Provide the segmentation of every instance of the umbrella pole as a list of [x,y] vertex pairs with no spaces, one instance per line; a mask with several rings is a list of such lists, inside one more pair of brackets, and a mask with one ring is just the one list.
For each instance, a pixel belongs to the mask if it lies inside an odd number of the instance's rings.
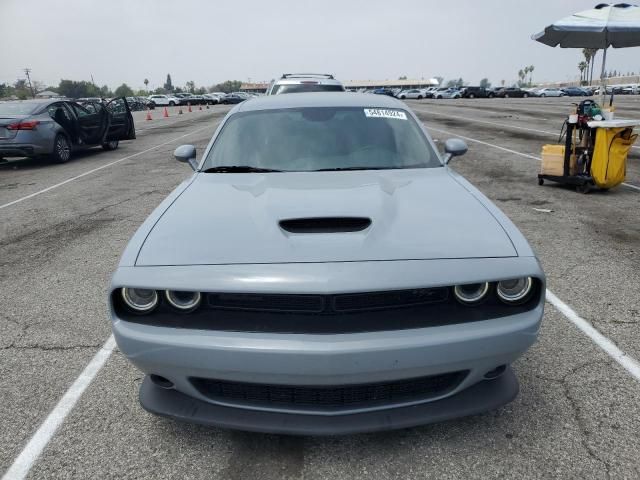
[[601,69],[600,86],[599,103],[601,108],[604,108],[604,98],[606,93],[605,78],[605,70],[607,51],[606,46],[603,50],[602,67]]

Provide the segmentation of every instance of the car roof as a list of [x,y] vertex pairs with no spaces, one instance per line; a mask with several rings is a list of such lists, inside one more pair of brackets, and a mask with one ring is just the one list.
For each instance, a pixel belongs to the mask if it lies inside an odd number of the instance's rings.
[[69,99],[65,97],[60,97],[62,98],[39,99],[14,100],[10,100],[6,102],[9,103],[9,102],[13,103],[24,103],[36,105],[43,105],[56,102],[63,101],[69,101]]
[[405,104],[394,98],[387,96],[382,96],[351,92],[311,92],[307,93],[294,93],[283,95],[275,95],[256,97],[239,104],[237,112],[243,112],[250,111],[292,108],[319,107],[352,107],[375,108],[399,108],[406,109]]

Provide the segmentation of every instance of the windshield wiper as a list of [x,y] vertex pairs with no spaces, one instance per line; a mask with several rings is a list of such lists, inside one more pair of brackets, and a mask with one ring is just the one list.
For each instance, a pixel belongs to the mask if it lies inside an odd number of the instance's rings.
[[217,166],[208,168],[202,171],[205,173],[254,173],[277,172],[281,172],[282,170],[273,169],[247,166],[231,165],[226,166]]
[[344,167],[326,168],[315,170],[313,171],[339,171],[362,170],[381,170],[402,169],[423,168],[426,166],[423,164],[418,164],[414,165],[394,166],[362,166]]
[[327,171],[339,171],[362,170],[378,170],[394,168],[395,167],[369,167],[359,166],[356,166],[352,167],[344,167],[326,168],[314,170],[312,170],[318,172]]

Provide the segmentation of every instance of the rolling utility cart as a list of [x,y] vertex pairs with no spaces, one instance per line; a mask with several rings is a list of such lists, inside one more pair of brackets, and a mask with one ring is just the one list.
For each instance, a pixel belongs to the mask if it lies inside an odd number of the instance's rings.
[[593,188],[608,189],[616,186],[624,181],[626,172],[626,161],[628,152],[635,142],[637,135],[633,133],[633,128],[640,125],[640,121],[632,120],[602,120],[602,113],[610,116],[610,112],[601,112],[599,106],[591,100],[585,100],[578,105],[577,111],[566,120],[561,132],[560,141],[565,134],[564,144],[550,145],[543,146],[541,172],[538,176],[538,184],[543,185],[545,180],[574,186],[578,192],[587,193]]

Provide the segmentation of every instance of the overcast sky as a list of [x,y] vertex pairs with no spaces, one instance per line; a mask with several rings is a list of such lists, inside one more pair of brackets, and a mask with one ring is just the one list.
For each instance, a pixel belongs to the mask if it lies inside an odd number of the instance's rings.
[[[22,68],[32,68],[32,79],[56,86],[60,79],[90,80],[92,74],[96,83],[114,88],[124,81],[134,88],[143,88],[144,77],[150,80],[150,88],[161,86],[170,72],[175,86],[190,80],[206,87],[228,79],[260,81],[269,80],[285,72],[328,72],[343,80],[394,79],[401,75],[416,78],[441,76],[447,79],[461,77],[472,84],[487,76],[495,86],[503,79],[510,83],[517,79],[517,71],[527,65],[535,65],[534,80],[566,80],[578,76],[577,64],[582,59],[580,50],[551,48],[530,40],[530,36],[558,19],[595,6],[597,0],[456,0],[355,1],[321,0],[279,0],[207,1],[185,0],[0,0],[0,28],[2,43],[0,58],[0,84],[24,77]],[[626,71],[640,71],[640,48],[612,51],[608,56],[608,68]]]

